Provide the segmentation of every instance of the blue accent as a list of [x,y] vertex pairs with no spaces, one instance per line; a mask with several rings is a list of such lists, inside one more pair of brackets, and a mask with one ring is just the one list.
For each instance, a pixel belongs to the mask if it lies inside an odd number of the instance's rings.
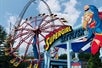
[[[90,40],[83,42],[77,42],[71,43],[71,45],[73,52],[79,52],[81,49],[83,47],[90,42],[92,41]],[[88,49],[83,52],[91,52],[91,48],[88,48]]]
[[59,44],[61,45],[57,45],[56,47],[67,49],[67,44]]
[[36,41],[36,34],[34,37],[33,46],[32,44],[33,48],[34,58],[37,59],[39,58],[37,47],[36,43],[37,39]]
[[59,44],[61,45],[57,45],[56,47],[67,49],[67,44]]
[[[71,47],[74,53],[75,52],[79,52],[81,49],[83,47],[90,42],[92,41],[90,40],[88,40],[84,42],[75,42],[71,43]],[[61,45],[57,45],[56,47],[67,49],[67,44],[59,44]],[[85,51],[83,52],[91,52],[91,49],[90,48]]]

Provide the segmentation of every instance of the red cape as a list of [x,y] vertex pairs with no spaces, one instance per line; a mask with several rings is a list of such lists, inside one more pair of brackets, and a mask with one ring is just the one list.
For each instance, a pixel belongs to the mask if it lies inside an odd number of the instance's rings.
[[102,12],[99,12],[99,16],[102,21]]

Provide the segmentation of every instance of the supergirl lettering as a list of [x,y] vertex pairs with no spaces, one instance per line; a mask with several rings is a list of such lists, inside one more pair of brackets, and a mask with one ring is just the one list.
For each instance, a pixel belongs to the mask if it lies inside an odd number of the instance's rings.
[[49,50],[49,49],[54,42],[60,37],[65,34],[72,31],[72,30],[71,26],[61,26],[60,28],[56,29],[48,34],[46,37],[45,42],[46,43],[45,50]]

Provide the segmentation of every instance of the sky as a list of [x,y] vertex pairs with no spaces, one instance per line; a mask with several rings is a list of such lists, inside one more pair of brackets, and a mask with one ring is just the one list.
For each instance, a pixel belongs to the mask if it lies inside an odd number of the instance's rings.
[[[84,12],[83,7],[88,4],[89,5],[95,5],[101,12],[102,10],[102,0],[45,0],[48,4],[52,12],[53,13],[58,15],[59,17],[63,17],[68,21],[68,25],[71,25],[73,28],[79,26],[77,25],[81,25],[81,23],[82,17]],[[29,0],[0,0],[0,25],[2,25],[8,32],[10,23],[11,22],[13,26],[15,22],[16,22],[17,18],[24,7]],[[26,17],[27,18],[31,16],[35,16],[39,14],[40,13],[44,13],[48,14],[48,10],[45,5],[44,3],[39,0],[35,0],[36,2],[35,4],[35,2],[30,5],[25,14],[23,18],[23,21]]]
[[[77,25],[81,24],[81,18],[83,14],[83,9],[84,5],[88,4],[91,5],[95,5],[98,9],[102,10],[102,0],[45,0],[48,4],[49,5],[52,12],[53,13],[58,14],[59,17],[63,17],[67,20],[69,25],[73,26],[77,26]],[[29,0],[0,0],[0,25],[2,25],[6,30],[9,26],[10,21],[13,25],[14,24],[17,18],[25,5]],[[30,16],[35,16],[39,14],[40,13],[48,13],[48,11],[44,3],[43,4],[40,0],[36,0],[36,3],[32,3],[27,10],[24,16],[24,19]]]

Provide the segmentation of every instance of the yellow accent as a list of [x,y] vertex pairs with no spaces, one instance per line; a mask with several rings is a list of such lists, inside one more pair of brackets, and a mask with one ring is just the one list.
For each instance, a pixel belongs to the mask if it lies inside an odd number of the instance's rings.
[[15,62],[13,65],[16,67],[19,67],[17,66],[21,63],[19,62]]
[[38,64],[36,64],[35,63],[34,68],[38,68]]
[[17,59],[14,59],[10,60],[10,63],[14,63],[16,60]]
[[55,59],[58,59],[58,52],[55,56]]
[[5,52],[5,55],[8,56],[9,54],[9,52]]
[[32,68],[32,63],[31,63],[28,68]]
[[10,49],[8,48],[4,48],[4,51],[8,51]]
[[46,40],[46,45],[45,50],[48,50],[49,46],[49,36]]
[[52,34],[52,36],[47,37],[45,41],[46,42],[46,46],[45,50],[48,50],[51,44],[52,46],[53,42],[61,36],[68,32],[72,31],[71,28],[72,27],[66,27],[64,28],[63,28],[55,33]]

